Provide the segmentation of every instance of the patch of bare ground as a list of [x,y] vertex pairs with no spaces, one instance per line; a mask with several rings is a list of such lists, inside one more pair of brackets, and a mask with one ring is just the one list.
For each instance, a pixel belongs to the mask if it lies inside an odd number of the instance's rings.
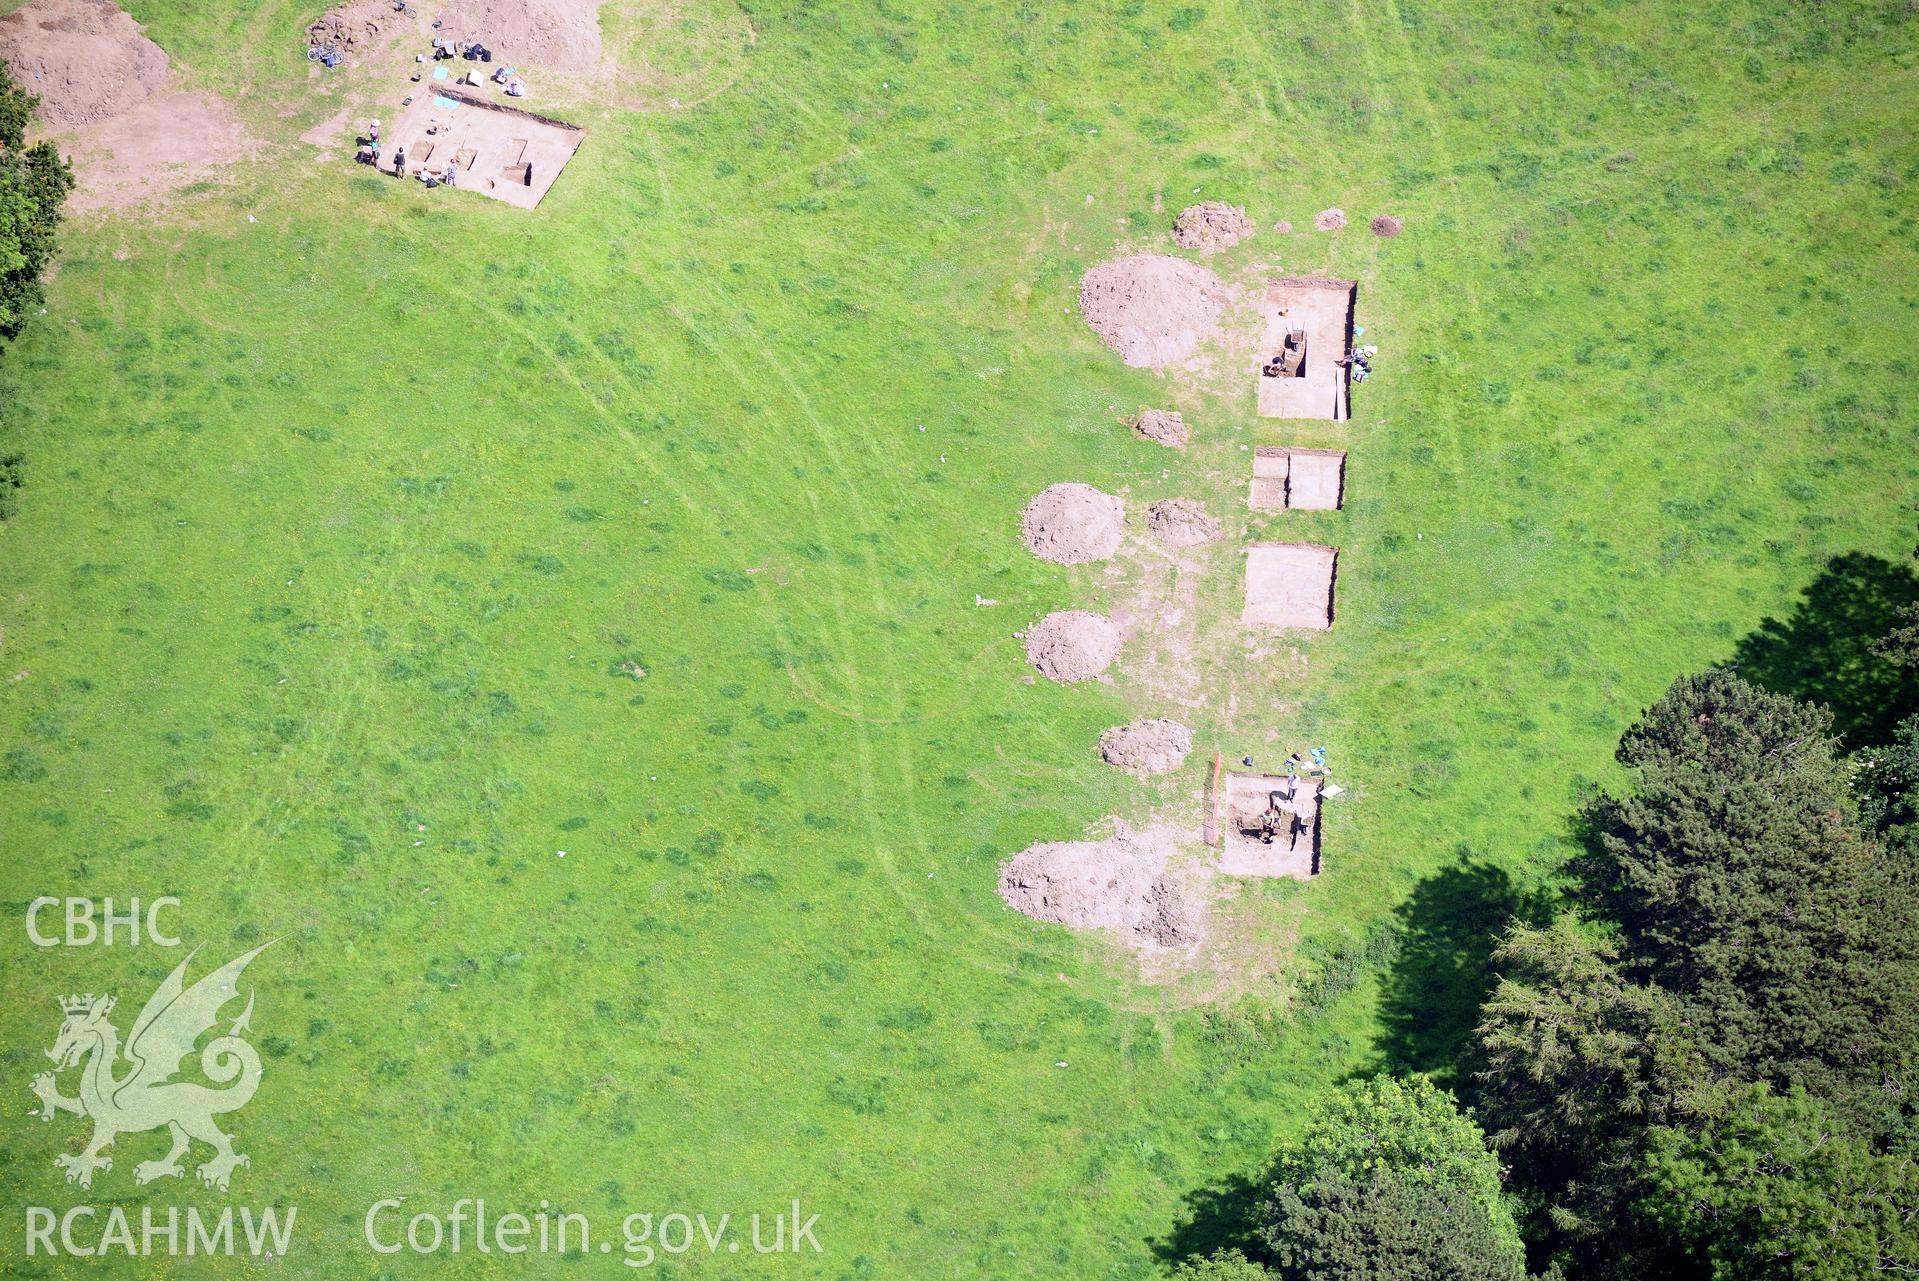
[[1099,337],[1132,367],[1159,369],[1190,359],[1218,330],[1230,297],[1216,274],[1201,265],[1167,255],[1137,254],[1097,264],[1082,279],[1079,298],[1082,316]]
[[1193,731],[1187,726],[1167,718],[1156,718],[1108,728],[1101,736],[1099,746],[1102,759],[1119,769],[1138,775],[1162,774],[1180,768],[1193,748]]
[[1205,896],[1187,875],[1171,866],[1178,846],[1172,829],[1160,825],[1137,831],[1114,819],[1112,835],[1103,839],[1040,842],[1014,855],[1001,865],[998,891],[1007,906],[1034,919],[1079,928],[1111,931],[1123,944],[1148,951],[1192,950],[1203,940]]
[[124,115],[72,134],[61,147],[73,162],[78,182],[69,206],[76,212],[110,212],[136,208],[164,198],[184,187],[216,176],[222,169],[252,155],[255,144],[246,129],[221,98],[208,92],[168,92],[149,99]]
[[595,75],[602,69],[601,0],[447,0],[439,13],[438,35],[459,44],[478,42],[492,52],[495,62],[503,61],[529,73],[542,70],[569,76]]
[[0,20],[0,52],[22,84],[39,97],[37,120],[73,165],[77,183],[68,208],[77,213],[128,209],[159,199],[250,155],[254,146],[243,125],[219,96],[172,87],[167,57],[130,16],[106,0],[33,0]]
[[1109,617],[1082,610],[1066,610],[1047,615],[1023,634],[1028,661],[1044,676],[1057,682],[1070,683],[1100,677],[1118,656],[1123,638],[1122,630]]
[[1179,246],[1211,254],[1229,249],[1255,233],[1255,226],[1243,207],[1220,202],[1205,202],[1187,207],[1175,217],[1173,236]]

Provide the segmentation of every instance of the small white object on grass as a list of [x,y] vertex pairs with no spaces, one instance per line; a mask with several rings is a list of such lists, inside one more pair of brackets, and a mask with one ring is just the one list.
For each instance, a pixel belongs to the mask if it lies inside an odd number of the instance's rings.
[[559,850],[557,853],[557,857],[564,859],[567,856],[567,852],[563,850]]
[[1069,1066],[1068,1061],[1062,1060],[1060,1061],[1056,1061],[1054,1065],[1057,1068],[1065,1068]]

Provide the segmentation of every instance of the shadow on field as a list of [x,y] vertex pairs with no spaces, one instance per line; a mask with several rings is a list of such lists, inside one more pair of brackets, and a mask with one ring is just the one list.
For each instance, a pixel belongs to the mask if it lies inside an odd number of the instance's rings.
[[1223,1250],[1236,1249],[1257,1260],[1265,1255],[1255,1227],[1259,1193],[1259,1184],[1244,1174],[1232,1174],[1215,1184],[1187,1194],[1180,1222],[1167,1238],[1151,1243],[1155,1256],[1170,1264],[1201,1258]]
[[1396,912],[1402,937],[1397,955],[1382,981],[1379,1048],[1381,1069],[1397,1074],[1423,1072],[1467,1098],[1479,1063],[1475,1033],[1480,1007],[1494,984],[1490,957],[1514,918],[1539,924],[1550,907],[1538,896],[1522,892],[1503,868],[1470,862],[1463,851],[1458,862],[1422,880]]
[[1901,667],[1875,648],[1900,624],[1900,610],[1919,602],[1919,575],[1910,567],[1857,551],[1834,558],[1802,592],[1802,598],[1788,620],[1768,618],[1738,645],[1735,658],[1739,675],[1765,688],[1831,708],[1837,731],[1851,748],[1889,742],[1896,724],[1919,709],[1919,667]]

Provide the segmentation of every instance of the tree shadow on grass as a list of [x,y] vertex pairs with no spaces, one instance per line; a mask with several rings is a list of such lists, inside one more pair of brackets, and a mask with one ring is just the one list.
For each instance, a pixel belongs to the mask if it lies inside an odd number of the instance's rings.
[[1480,1063],[1476,1032],[1480,1008],[1494,984],[1491,956],[1515,918],[1532,924],[1544,921],[1551,907],[1547,895],[1522,891],[1503,868],[1471,862],[1463,850],[1458,862],[1422,880],[1397,911],[1402,940],[1396,958],[1383,979],[1378,1046],[1382,1069],[1397,1074],[1423,1072],[1469,1100]]
[[1180,1222],[1166,1238],[1152,1242],[1153,1253],[1168,1265],[1205,1257],[1223,1250],[1236,1249],[1257,1260],[1265,1254],[1256,1227],[1261,1185],[1245,1174],[1233,1174],[1186,1195]]
[[1919,710],[1919,668],[1901,666],[1875,648],[1900,624],[1899,611],[1919,602],[1919,576],[1911,567],[1856,551],[1833,558],[1801,594],[1801,599],[1788,620],[1768,618],[1736,647],[1736,668],[1742,677],[1772,691],[1830,707],[1835,717],[1835,728],[1850,748],[1888,743],[1899,721]]

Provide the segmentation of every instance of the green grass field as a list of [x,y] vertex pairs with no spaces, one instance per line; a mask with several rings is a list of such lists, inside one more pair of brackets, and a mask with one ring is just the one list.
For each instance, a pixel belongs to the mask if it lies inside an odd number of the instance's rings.
[[[193,80],[224,92],[278,152],[148,218],[72,223],[46,313],[0,361],[0,452],[26,459],[1,540],[0,780],[8,914],[38,895],[181,897],[177,920],[208,966],[278,936],[254,967],[263,1088],[232,1126],[252,1160],[225,1197],[186,1182],[135,1189],[128,1171],[164,1140],[133,1135],[90,1194],[65,1185],[51,1161],[85,1125],[25,1117],[67,991],[116,991],[127,1016],[181,955],[159,948],[37,950],[17,925],[0,932],[7,1121],[0,1129],[0,1195],[9,1206],[297,1204],[299,1233],[283,1262],[26,1259],[14,1211],[0,1247],[10,1275],[621,1276],[619,1259],[372,1255],[360,1219],[379,1197],[579,1210],[600,1230],[630,1212],[817,1212],[823,1255],[662,1259],[665,1276],[1133,1278],[1158,1275],[1207,1189],[1254,1169],[1316,1090],[1380,1063],[1446,1072],[1476,1003],[1487,930],[1552,881],[1580,789],[1608,777],[1618,731],[1678,673],[1722,660],[1843,552],[1904,556],[1919,478],[1911,363],[1919,329],[1916,19],[1904,4],[1363,4],[681,5],[671,21],[613,0],[608,40],[634,49],[634,93],[683,97],[682,111],[571,103],[589,139],[536,213],[310,162],[296,135],[331,114],[300,60],[301,5],[130,5]],[[1316,883],[1246,889],[1226,969],[1147,982],[1108,944],[1005,912],[993,890],[1000,858],[1101,819],[1197,803],[1203,754],[1283,751],[1324,742],[1345,781]],[[1078,276],[1117,247],[1151,245],[1192,198],[1245,203],[1263,231],[1215,265],[1351,273],[1379,361],[1348,425],[1300,434],[1254,420],[1248,379],[1186,385],[1123,368],[1076,315]],[[1102,727],[1168,708],[1140,685],[1027,686],[1015,629],[1112,588],[1024,553],[1016,518],[1037,488],[1072,478],[1128,495],[1203,497],[1232,535],[1203,580],[1201,752],[1163,789],[1118,776],[1092,750]],[[1250,661],[1238,632],[1233,542],[1296,532],[1342,545],[1338,626],[1294,663]],[[1246,445],[1325,438],[1351,448],[1346,512],[1257,522],[1243,508]],[[1171,455],[1120,426],[1142,404],[1184,409],[1196,443]],[[1264,230],[1335,204],[1355,220],[1337,236]],[[1363,220],[1390,210],[1407,234],[1378,241]]]

